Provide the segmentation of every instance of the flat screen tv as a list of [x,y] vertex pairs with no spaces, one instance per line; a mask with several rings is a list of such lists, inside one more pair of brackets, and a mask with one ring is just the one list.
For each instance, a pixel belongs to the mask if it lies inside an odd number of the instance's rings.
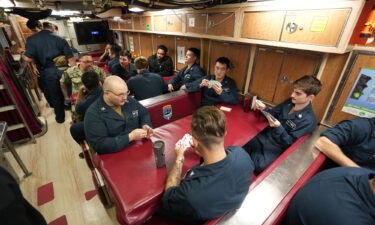
[[110,31],[108,27],[108,23],[105,21],[98,21],[94,22],[75,22],[74,25],[75,30],[77,39],[79,45],[94,44],[101,44],[106,43],[110,41],[112,36],[112,31]]

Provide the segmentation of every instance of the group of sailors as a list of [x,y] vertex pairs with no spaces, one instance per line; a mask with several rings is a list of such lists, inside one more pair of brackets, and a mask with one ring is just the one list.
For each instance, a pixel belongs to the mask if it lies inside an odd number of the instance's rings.
[[[259,174],[299,138],[315,130],[317,124],[311,103],[323,86],[317,78],[306,75],[294,82],[291,97],[273,108],[269,108],[260,100],[255,101],[255,108],[270,113],[266,118],[270,125],[243,146],[233,146],[224,148],[224,140],[226,133],[226,118],[223,112],[213,106],[221,103],[233,105],[239,103],[235,81],[227,75],[232,66],[228,58],[222,57],[216,58],[214,74],[206,76],[198,63],[200,52],[197,48],[190,48],[186,51],[185,66],[166,84],[161,76],[173,75],[173,62],[167,54],[168,50],[164,45],[158,46],[156,53],[148,58],[141,56],[133,60],[129,52],[114,44],[107,46],[102,58],[108,57],[108,69],[112,75],[108,76],[98,67],[93,64],[92,56],[82,53],[77,66],[69,45],[64,39],[53,33],[53,29],[47,26],[32,36],[27,41],[24,59],[37,65],[40,75],[41,87],[49,104],[54,108],[57,122],[61,123],[65,121],[64,100],[68,98],[68,83],[72,84],[71,94],[77,93],[75,112],[78,122],[71,126],[71,134],[78,143],[85,139],[98,154],[109,154],[120,151],[125,151],[132,141],[150,138],[154,133],[148,111],[138,101],[176,90],[185,90],[189,92],[202,91],[202,106],[192,115],[191,128],[192,140],[191,147],[202,157],[200,163],[191,168],[181,179],[181,173],[184,160],[184,147],[176,145],[176,160],[168,175],[162,200],[162,207],[157,213],[179,219],[192,224],[199,223],[216,218],[231,210],[238,208],[247,194],[253,172]],[[361,118],[342,122],[322,133],[315,146],[331,160],[336,168],[326,170],[311,179],[297,194],[293,200],[286,217],[287,224],[375,224],[375,119]],[[61,55],[65,56],[71,67],[64,71],[53,63],[53,59]]]

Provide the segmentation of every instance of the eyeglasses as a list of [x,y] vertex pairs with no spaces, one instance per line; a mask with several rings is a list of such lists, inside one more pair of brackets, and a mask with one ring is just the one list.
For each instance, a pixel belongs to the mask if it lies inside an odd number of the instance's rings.
[[110,90],[106,90],[109,92],[110,92],[118,97],[127,97],[130,93],[130,91],[128,91],[125,93],[117,94]]

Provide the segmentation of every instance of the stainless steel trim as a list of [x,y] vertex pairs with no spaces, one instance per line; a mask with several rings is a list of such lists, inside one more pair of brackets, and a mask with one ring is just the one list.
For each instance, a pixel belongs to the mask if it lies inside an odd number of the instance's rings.
[[187,92],[183,90],[178,90],[180,91],[177,91],[165,94],[150,98],[140,101],[141,104],[145,107],[147,107],[151,105],[164,100],[169,99],[173,97],[180,96],[186,94]]
[[315,141],[319,138],[321,132],[322,132],[327,128],[323,127],[319,127],[311,136],[302,143],[277,167],[258,185],[248,193],[244,201],[239,209],[226,215],[218,224],[233,225],[260,225],[264,223],[270,215],[292,188],[310,166],[319,154],[319,151],[314,146]]

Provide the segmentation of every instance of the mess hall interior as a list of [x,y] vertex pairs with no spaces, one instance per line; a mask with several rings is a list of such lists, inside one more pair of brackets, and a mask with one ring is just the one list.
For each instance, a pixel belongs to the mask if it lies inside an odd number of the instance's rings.
[[256,224],[375,224],[375,93],[375,0],[84,0],[0,0],[0,224],[99,225],[115,225]]

